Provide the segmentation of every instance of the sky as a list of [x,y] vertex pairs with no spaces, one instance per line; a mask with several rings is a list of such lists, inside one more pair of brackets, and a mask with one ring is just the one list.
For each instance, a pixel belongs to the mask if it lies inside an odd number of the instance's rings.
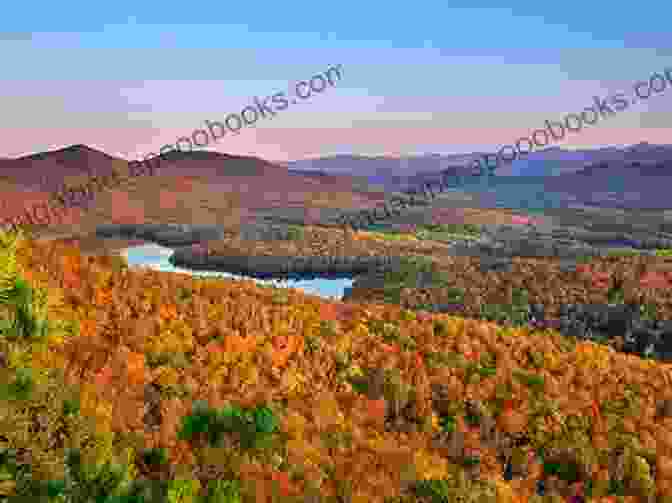
[[[0,19],[0,131],[0,157],[14,157],[80,143],[132,161],[205,127],[203,121],[220,121],[261,100],[341,64],[341,78],[330,87],[222,138],[207,149],[280,161],[344,154],[397,156],[430,153],[492,152],[544,126],[544,120],[558,121],[593,104],[594,96],[605,98],[620,91],[631,97],[633,84],[672,67],[672,3],[654,0],[641,5],[567,0],[562,2],[512,1],[507,5],[473,0],[394,2],[340,0],[336,2],[215,2],[203,0],[191,3],[120,0],[94,3],[75,1],[44,2],[39,8],[28,2],[8,2]],[[664,90],[553,144],[568,148],[672,142],[672,81]]]

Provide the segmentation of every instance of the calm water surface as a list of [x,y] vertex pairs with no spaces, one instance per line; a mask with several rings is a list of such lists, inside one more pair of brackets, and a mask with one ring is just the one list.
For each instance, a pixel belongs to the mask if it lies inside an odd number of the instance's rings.
[[324,298],[336,299],[340,300],[343,296],[346,288],[352,288],[353,280],[348,278],[330,279],[321,278],[301,280],[263,280],[225,272],[209,271],[197,271],[173,266],[168,259],[174,253],[172,249],[153,244],[148,244],[126,248],[122,253],[130,267],[147,267],[151,269],[167,272],[190,274],[197,277],[218,277],[230,279],[239,279],[252,280],[259,284],[284,288],[293,288],[301,290],[306,293],[320,296]]

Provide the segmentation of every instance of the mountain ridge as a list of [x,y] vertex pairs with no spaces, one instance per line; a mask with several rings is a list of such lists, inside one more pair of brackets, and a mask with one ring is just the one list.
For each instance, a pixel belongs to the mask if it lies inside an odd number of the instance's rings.
[[284,208],[302,206],[306,211],[351,206],[361,208],[373,206],[381,195],[369,192],[366,187],[355,186],[355,178],[330,175],[323,178],[291,173],[284,167],[254,156],[239,156],[210,151],[187,153],[168,153],[161,159],[149,160],[155,171],[130,169],[132,162],[84,145],[77,144],[53,150],[25,155],[12,159],[3,159],[0,164],[2,217],[6,219],[20,215],[37,204],[45,203],[53,207],[55,194],[65,187],[86,187],[91,176],[106,176],[116,172],[121,174],[122,183],[103,189],[92,187],[90,200],[81,201],[68,210],[62,222],[64,226],[92,228],[101,223],[117,223],[195,221],[209,224],[222,223],[234,227],[244,220],[254,219],[258,208]]
[[[343,155],[285,162],[284,165],[294,170],[313,170],[327,173],[356,174],[367,178],[370,183],[382,185],[388,190],[399,190],[407,186],[417,185],[439,179],[442,173],[470,175],[473,171],[474,160],[482,159],[483,153],[470,153],[468,154],[429,154],[401,157],[391,157],[380,156],[372,157]],[[579,171],[592,164],[600,162],[618,163],[625,160],[645,163],[672,159],[672,145],[656,145],[644,142],[622,147],[609,146],[592,149],[564,149],[558,146],[553,146],[528,155],[507,165],[498,167],[494,173],[498,176],[560,176]]]

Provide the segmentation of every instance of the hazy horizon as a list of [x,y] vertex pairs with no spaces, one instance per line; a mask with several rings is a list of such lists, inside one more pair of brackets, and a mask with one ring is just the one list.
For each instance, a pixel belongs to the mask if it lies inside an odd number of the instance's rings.
[[[417,157],[437,155],[446,156],[464,155],[477,153],[486,151],[485,149],[481,149],[461,151],[442,151],[411,152],[401,155],[397,154],[393,155],[383,153],[333,152],[293,159],[284,160],[264,158],[260,156],[252,154],[233,154],[230,152],[213,148],[203,148],[193,151],[210,151],[224,154],[241,155],[253,155],[273,163],[285,163],[295,161],[324,159],[342,156],[377,158],[384,157],[388,159],[398,159],[406,157]],[[617,148],[621,149],[634,145],[628,144],[580,146],[576,147],[564,145],[557,147],[554,146],[534,152],[538,153],[544,150],[559,149],[568,151],[587,150],[596,150],[610,148]],[[80,144],[71,144],[55,145],[45,150],[26,152],[11,157],[5,156],[0,157],[8,160],[29,156],[34,154],[60,150]],[[119,154],[110,153],[99,146],[87,144],[81,144],[101,152],[130,161],[135,159],[127,158]],[[672,146],[672,142],[668,144],[658,144]],[[652,144],[651,142],[640,142]]]
[[[303,8],[300,13],[276,5],[199,3],[200,10],[169,10],[157,2],[133,3],[123,0],[91,10],[80,1],[29,8],[17,3],[6,6],[0,29],[0,44],[4,57],[0,157],[12,158],[80,143],[133,161],[204,126],[204,120],[219,121],[251,104],[336,65],[342,65],[342,77],[334,86],[210,145],[211,150],[238,155],[252,155],[281,162],[341,154],[398,156],[428,153],[492,152],[544,126],[544,120],[556,121],[593,105],[593,96],[604,98],[618,92],[630,93],[633,83],[672,66],[672,43],[667,36],[670,6],[661,3],[641,10],[613,9],[613,4],[573,2],[550,6],[521,1],[513,7],[473,7],[429,1],[404,4],[345,2]],[[672,138],[672,84],[664,91],[550,146],[582,148],[648,143],[665,144]],[[135,18],[121,13],[135,11]]]

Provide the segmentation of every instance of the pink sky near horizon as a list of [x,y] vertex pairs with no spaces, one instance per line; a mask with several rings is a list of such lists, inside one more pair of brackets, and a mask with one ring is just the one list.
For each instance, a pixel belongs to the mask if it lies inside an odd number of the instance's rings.
[[[440,91],[406,89],[389,96],[372,94],[352,74],[360,70],[350,65],[338,85],[297,103],[234,133],[229,132],[206,148],[229,154],[257,156],[270,161],[285,161],[339,154],[401,156],[428,152],[445,153],[493,152],[544,127],[544,121],[561,121],[569,113],[580,113],[584,107],[593,106],[593,96],[605,98],[621,91],[631,100],[633,81],[648,77],[652,71],[633,73],[632,81],[622,78],[605,81],[583,78],[554,82],[551,77],[562,78],[562,70],[546,70],[544,87],[527,84],[524,89],[496,88],[468,91],[464,89]],[[254,103],[254,97],[271,96],[274,90],[290,89],[296,79],[273,84],[263,81],[251,81],[234,88],[226,82],[192,80],[186,81],[161,80],[133,83],[110,81],[50,82],[38,87],[35,81],[10,81],[0,93],[0,107],[6,112],[0,119],[0,157],[8,159],[80,143],[129,160],[137,160],[205,126],[205,120],[224,122],[228,115]],[[548,146],[591,148],[609,145],[618,146],[642,142],[666,144],[672,139],[672,82],[665,91],[600,120]],[[517,69],[503,66],[509,86],[515,85]],[[176,101],[174,96],[193,96],[188,102]],[[301,74],[312,75],[307,68]],[[543,78],[541,68],[536,77]],[[44,94],[48,88],[54,95]],[[437,71],[428,65],[427,71]]]
[[[348,129],[344,128],[296,129],[266,127],[262,128],[244,128],[236,135],[228,135],[206,148],[228,154],[257,156],[270,161],[285,161],[297,159],[318,157],[339,153],[338,145],[352,145],[364,155],[376,155],[401,156],[421,145],[457,145],[455,153],[488,150],[475,144],[472,151],[461,146],[472,144],[477,137],[479,144],[509,145],[519,138],[529,136],[535,129],[503,129],[470,128],[450,129],[426,128],[370,128]],[[126,129],[104,130],[106,129],[78,129],[31,130],[29,135],[18,130],[9,131],[0,130],[4,145],[11,144],[14,155],[2,157],[12,158],[43,151],[54,150],[69,145],[82,143],[114,156],[130,160],[141,159],[140,151],[132,152],[124,149],[148,134],[145,129],[132,130]],[[622,146],[643,142],[658,144],[669,143],[672,138],[672,129],[654,128],[617,128],[599,124],[595,126],[587,126],[579,132],[567,134],[564,141],[554,142],[548,146],[568,148],[591,148],[608,145]],[[184,129],[160,132],[165,142],[148,143],[142,154],[157,152],[161,146],[186,134]],[[32,140],[36,135],[40,138],[49,138],[49,142],[39,143]],[[292,152],[287,152],[287,146],[293,146]]]
[[[220,121],[263,98],[283,91],[292,105],[209,146],[222,153],[256,156],[276,162],[342,154],[400,156],[479,152],[493,153],[544,126],[544,120],[558,121],[616,93],[624,93],[630,106],[551,146],[593,148],[641,143],[672,144],[672,47],[669,36],[670,6],[661,4],[639,9],[618,9],[606,1],[567,0],[557,3],[522,0],[497,7],[490,2],[422,0],[412,2],[342,1],[282,9],[273,3],[272,16],[261,3],[200,1],[198,9],[168,9],[160,2],[102,2],[93,9],[81,0],[42,4],[38,10],[30,3],[6,2],[0,22],[0,50],[4,72],[0,86],[0,160],[74,145],[81,144],[133,161],[203,127],[205,120]],[[291,100],[298,83],[334,70],[340,68],[335,84],[305,99]],[[665,87],[647,99],[633,99],[633,85],[657,75]]]

